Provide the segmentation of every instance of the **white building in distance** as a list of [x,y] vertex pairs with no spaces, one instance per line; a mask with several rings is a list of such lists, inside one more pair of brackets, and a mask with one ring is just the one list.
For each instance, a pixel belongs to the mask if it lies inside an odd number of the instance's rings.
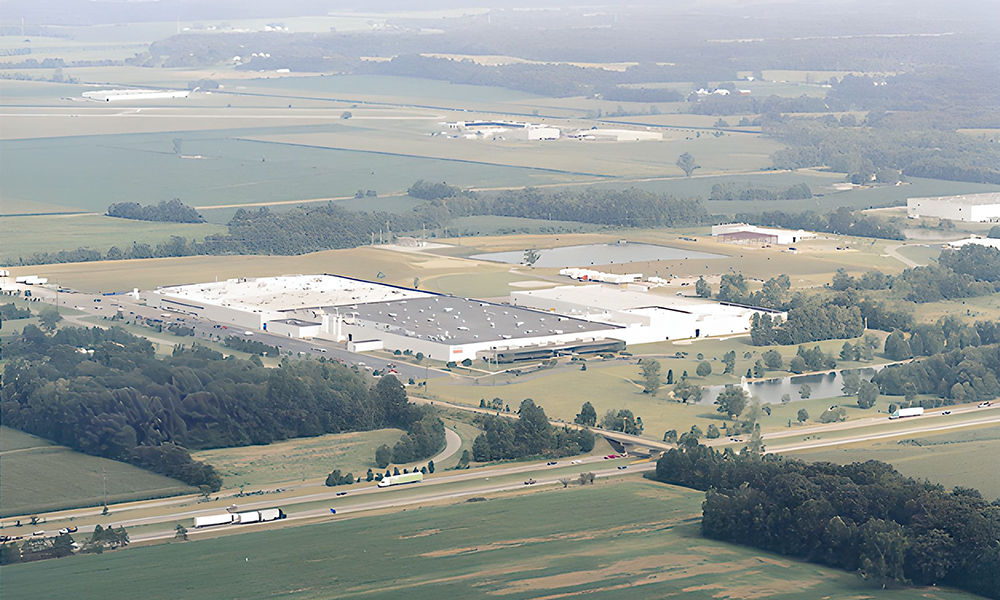
[[105,102],[129,101],[136,100],[169,99],[186,98],[190,95],[190,90],[158,90],[136,89],[112,89],[110,90],[102,90],[83,92],[82,96],[86,99],[94,101]]
[[931,217],[966,222],[1000,222],[1000,192],[935,197],[913,198],[907,199],[907,218]]
[[525,141],[535,141],[556,140],[561,137],[561,130],[555,127],[534,123],[510,121],[492,121],[481,120],[477,121],[459,121],[446,123],[447,128],[452,131],[459,132],[464,137],[471,139],[487,139]]
[[618,142],[631,141],[659,141],[663,139],[662,133],[654,131],[644,131],[624,129],[587,129],[574,132],[567,136],[572,139],[592,141],[614,141]]
[[731,223],[712,226],[712,236],[719,241],[727,243],[749,244],[766,243],[764,244],[786,245],[800,242],[805,239],[815,238],[817,234],[800,230],[795,231],[782,229],[760,227],[743,223]]

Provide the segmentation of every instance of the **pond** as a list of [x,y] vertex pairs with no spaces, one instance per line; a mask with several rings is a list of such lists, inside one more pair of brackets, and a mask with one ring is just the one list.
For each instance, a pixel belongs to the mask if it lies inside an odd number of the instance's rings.
[[[841,371],[831,371],[823,374],[797,375],[747,383],[746,388],[750,395],[759,397],[766,404],[780,404],[782,395],[788,394],[793,402],[803,400],[798,393],[802,385],[809,385],[811,389],[810,398],[815,399],[842,397],[843,376]],[[700,404],[713,404],[717,396],[724,390],[726,386],[705,386]],[[862,379],[870,379],[885,365],[880,365],[872,367],[845,370],[858,371]]]
[[[580,267],[664,260],[703,259],[727,258],[722,255],[644,243],[609,243],[571,246],[538,250],[539,258],[533,266],[552,268]],[[524,251],[509,251],[474,255],[469,258],[511,264],[521,264],[524,259]]]

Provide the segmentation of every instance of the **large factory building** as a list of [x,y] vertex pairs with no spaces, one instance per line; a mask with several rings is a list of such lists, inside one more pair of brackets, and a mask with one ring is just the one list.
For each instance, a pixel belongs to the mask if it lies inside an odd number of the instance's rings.
[[910,218],[933,217],[964,222],[1000,222],[1000,192],[990,192],[992,193],[971,194],[939,197],[909,198],[907,202],[907,215]]

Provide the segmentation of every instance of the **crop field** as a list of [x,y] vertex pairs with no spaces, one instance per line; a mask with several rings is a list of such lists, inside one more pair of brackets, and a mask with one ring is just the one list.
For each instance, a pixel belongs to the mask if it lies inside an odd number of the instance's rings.
[[14,216],[6,215],[0,222],[0,236],[4,241],[0,254],[0,263],[11,264],[21,257],[27,257],[36,252],[54,252],[84,247],[104,252],[114,245],[122,249],[131,248],[133,242],[146,243],[152,246],[168,241],[171,235],[201,239],[208,235],[226,232],[227,228],[214,224],[189,224],[140,221],[116,218],[99,215],[72,215]]
[[[685,598],[786,598],[821,597],[832,600],[866,597],[873,591],[855,575],[751,549],[703,539],[698,531],[703,493],[637,480],[555,490],[448,507],[426,508],[381,516],[342,520],[325,524],[166,545],[4,567],[4,592],[24,600],[55,597],[70,584],[79,599],[125,597],[141,585],[147,600],[224,596],[238,598],[285,595],[303,599],[352,597],[432,599],[495,595],[517,599],[545,597],[632,598],[662,597],[683,592]],[[888,600],[918,599],[943,600],[972,599],[971,595],[940,588],[912,589],[880,590],[878,598]]]
[[336,468],[345,473],[352,472],[355,476],[364,475],[368,468],[376,468],[374,461],[375,448],[383,444],[393,445],[404,432],[396,429],[384,429],[375,431],[325,435],[309,438],[300,438],[263,445],[205,450],[193,454],[194,459],[206,461],[215,466],[223,477],[224,487],[233,488],[243,485],[252,486],[298,482],[310,479],[324,478]]
[[0,483],[0,515],[7,516],[38,513],[84,506],[95,506],[103,503],[104,475],[106,471],[108,502],[120,502],[190,493],[198,490],[180,482],[124,463],[83,454],[7,427],[0,427],[0,463],[3,473]]
[[840,448],[796,452],[794,456],[805,460],[844,463],[874,459],[889,463],[905,475],[920,479],[925,478],[949,488],[956,486],[976,487],[987,498],[1000,498],[1000,480],[996,476],[996,462],[994,458],[1000,450],[1000,427],[990,426],[981,428],[899,440],[895,439],[860,443]]

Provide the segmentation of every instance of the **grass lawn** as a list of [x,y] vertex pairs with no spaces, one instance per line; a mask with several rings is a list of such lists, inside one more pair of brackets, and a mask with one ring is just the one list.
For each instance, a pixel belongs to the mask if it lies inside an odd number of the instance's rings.
[[3,474],[0,484],[0,515],[7,516],[37,513],[76,507],[100,505],[103,501],[103,471],[107,474],[108,501],[112,503],[190,493],[198,490],[177,481],[124,463],[83,454],[7,427],[0,427],[0,464]]
[[1000,479],[996,478],[997,468],[995,458],[1000,450],[1000,425],[903,439],[893,439],[859,443],[834,449],[823,449],[795,452],[794,457],[812,461],[822,460],[843,463],[870,460],[880,460],[891,464],[905,475],[916,478],[925,478],[949,488],[958,485],[976,488],[987,498],[1000,498]]
[[152,246],[168,241],[171,235],[201,239],[208,235],[227,232],[226,227],[208,223],[202,224],[158,223],[115,218],[98,215],[46,215],[42,216],[6,216],[0,220],[0,236],[4,241],[0,256],[0,263],[13,264],[21,257],[28,257],[37,252],[54,252],[87,248],[104,252],[112,246],[122,249],[132,248],[133,242],[146,243]]
[[384,429],[374,431],[324,435],[316,437],[291,439],[266,445],[214,449],[195,452],[193,458],[206,461],[215,466],[223,477],[224,488],[235,488],[241,485],[254,486],[299,482],[309,479],[325,478],[335,468],[344,473],[352,472],[356,476],[363,476],[368,468],[377,469],[374,460],[375,449],[382,444],[394,445],[404,432],[396,429]]
[[[443,507],[434,507],[316,525],[62,559],[4,568],[4,592],[21,600],[56,597],[71,584],[77,599],[125,597],[142,588],[146,600],[213,597],[244,598],[283,596],[306,599],[352,597],[430,599],[497,595],[515,599],[575,596],[616,599],[663,597],[683,592],[686,598],[823,598],[831,600],[865,597],[875,592],[856,575],[756,550],[703,539],[698,531],[703,493],[637,480],[535,492],[530,495]],[[972,598],[969,594],[935,588],[879,591],[880,600],[931,598],[949,600]]]

